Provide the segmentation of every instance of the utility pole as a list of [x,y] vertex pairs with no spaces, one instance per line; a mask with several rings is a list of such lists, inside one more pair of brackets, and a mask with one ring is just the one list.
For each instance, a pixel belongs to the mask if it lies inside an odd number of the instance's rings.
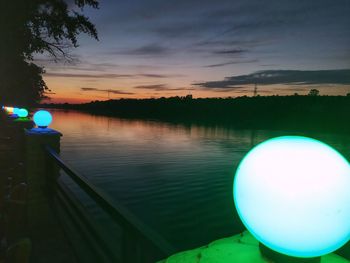
[[257,83],[255,83],[254,92],[254,97],[258,96],[257,95],[257,91],[258,87],[257,88]]

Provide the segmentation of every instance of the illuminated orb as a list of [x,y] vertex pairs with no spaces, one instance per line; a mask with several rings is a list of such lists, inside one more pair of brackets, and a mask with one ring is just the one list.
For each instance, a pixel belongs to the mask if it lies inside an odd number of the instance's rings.
[[45,128],[49,126],[52,121],[52,115],[47,111],[44,110],[40,110],[36,112],[33,117],[34,123],[40,128]]
[[12,113],[18,115],[18,113],[20,109],[15,107],[15,109],[14,107]]
[[12,114],[14,109],[13,107],[6,107],[6,111],[10,114]]
[[315,257],[330,253],[344,245],[350,238],[350,166],[347,160],[339,153],[329,146],[319,141],[310,138],[298,136],[284,136],[268,140],[254,147],[243,159],[239,165],[235,176],[233,193],[235,205],[242,221],[248,230],[264,245],[277,252],[296,257]]
[[28,111],[25,109],[23,108],[19,110],[17,114],[18,114],[18,116],[22,118],[26,118],[28,115]]

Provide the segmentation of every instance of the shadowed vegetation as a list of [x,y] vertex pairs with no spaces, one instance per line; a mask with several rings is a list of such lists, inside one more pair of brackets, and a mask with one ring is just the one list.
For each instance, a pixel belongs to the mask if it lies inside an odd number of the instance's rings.
[[51,107],[73,109],[87,111],[91,113],[130,118],[140,118],[155,119],[174,122],[189,122],[203,124],[228,125],[239,128],[278,129],[312,130],[341,132],[350,131],[349,113],[350,113],[350,96],[284,96],[254,97],[193,99],[189,96],[186,97],[178,97],[154,99],[126,99],[103,101],[95,101],[90,103],[73,105],[67,104],[46,104],[45,107]]
[[69,50],[73,47],[77,47],[77,36],[81,33],[86,33],[97,39],[97,33],[95,27],[86,16],[82,15],[79,11],[85,6],[98,7],[98,1],[94,0],[80,0],[70,1],[70,4],[63,0],[13,0],[0,2],[0,32],[1,36],[0,47],[0,103],[5,104],[31,105],[45,97],[45,92],[49,90],[41,76],[44,72],[43,68],[33,64],[34,54],[49,54],[56,60],[62,59],[66,60],[70,60]]

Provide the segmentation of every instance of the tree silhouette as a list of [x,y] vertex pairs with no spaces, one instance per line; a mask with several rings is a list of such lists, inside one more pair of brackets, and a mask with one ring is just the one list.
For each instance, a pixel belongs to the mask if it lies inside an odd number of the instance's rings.
[[97,39],[97,32],[95,26],[82,13],[84,6],[90,6],[94,8],[98,8],[98,0],[81,0],[69,1],[69,5],[66,0],[0,0],[0,32],[2,41],[0,41],[0,103],[20,104],[27,105],[34,103],[45,97],[45,92],[48,88],[42,78],[44,72],[43,68],[33,64],[33,55],[36,53],[49,53],[55,60],[64,59],[70,59],[69,50],[73,47],[77,47],[77,36],[81,33],[86,33]]
[[8,64],[3,65],[3,63],[0,63],[0,71],[2,75],[0,81],[0,87],[1,101],[3,104],[23,106],[29,106],[35,102],[45,97],[44,91],[48,89],[45,83],[42,78],[43,70],[41,67],[39,67],[33,63],[28,62],[21,59],[17,59],[13,58]]
[[308,94],[308,96],[318,96],[320,92],[318,91],[320,90],[315,89],[311,89]]

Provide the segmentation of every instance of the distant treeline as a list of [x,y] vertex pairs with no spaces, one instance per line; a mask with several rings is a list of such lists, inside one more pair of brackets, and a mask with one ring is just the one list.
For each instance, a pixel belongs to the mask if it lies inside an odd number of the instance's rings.
[[84,104],[45,104],[39,106],[46,107],[80,110],[95,114],[98,114],[128,118],[155,119],[166,121],[186,123],[190,122],[192,123],[216,125],[228,125],[240,128],[281,129],[310,130],[346,132],[350,131],[350,96],[297,96],[266,96],[227,98],[202,98],[194,99],[190,96],[153,99],[124,99],[104,101],[95,101]]

